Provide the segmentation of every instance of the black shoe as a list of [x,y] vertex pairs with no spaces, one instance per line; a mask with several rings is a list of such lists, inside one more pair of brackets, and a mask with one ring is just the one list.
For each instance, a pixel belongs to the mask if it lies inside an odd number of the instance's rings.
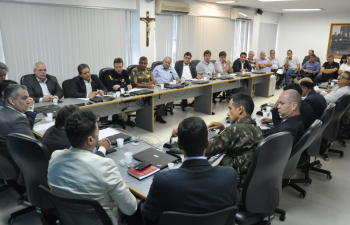
[[126,127],[125,122],[121,120],[116,120],[118,121],[114,121],[113,123],[118,125],[121,126],[125,131]]
[[156,121],[161,123],[165,124],[166,122],[161,116],[157,115],[156,117]]
[[127,125],[131,127],[135,127],[136,126],[135,122],[131,121],[129,118],[125,123]]
[[103,121],[102,120],[101,125],[106,126],[108,126],[112,124],[112,121]]

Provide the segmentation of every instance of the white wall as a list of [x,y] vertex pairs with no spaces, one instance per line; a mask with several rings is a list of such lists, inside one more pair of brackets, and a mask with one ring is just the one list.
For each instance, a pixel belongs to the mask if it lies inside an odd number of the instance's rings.
[[[301,61],[307,55],[309,49],[313,49],[319,58],[320,56],[321,64],[326,61],[327,49],[331,23],[349,23],[349,12],[339,13],[329,13],[315,14],[317,13],[304,14],[300,13],[296,14],[285,14],[280,17],[278,39],[278,52],[276,52],[276,57],[282,61],[286,55],[287,50],[290,49],[293,51],[293,55],[298,57]],[[339,59],[335,60],[339,62]]]

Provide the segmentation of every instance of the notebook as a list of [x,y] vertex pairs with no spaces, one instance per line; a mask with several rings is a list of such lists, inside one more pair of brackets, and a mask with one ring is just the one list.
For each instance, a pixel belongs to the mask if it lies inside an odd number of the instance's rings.
[[145,161],[149,162],[154,166],[160,169],[162,169],[166,168],[168,163],[172,163],[178,160],[179,159],[175,157],[165,153],[161,151],[159,151],[153,148],[149,148],[145,150],[133,155],[133,158],[139,161]]
[[134,168],[128,170],[128,174],[134,177],[139,180],[141,180],[159,171],[160,169],[156,167],[151,165],[140,171],[136,169],[132,169]]

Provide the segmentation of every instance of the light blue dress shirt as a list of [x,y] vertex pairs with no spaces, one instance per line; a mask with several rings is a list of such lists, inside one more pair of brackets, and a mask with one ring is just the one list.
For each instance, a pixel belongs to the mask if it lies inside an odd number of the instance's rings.
[[[261,64],[265,64],[270,62],[270,60],[266,58],[264,60],[260,58],[257,60],[259,65]],[[259,71],[270,72],[271,72],[271,67],[267,67],[261,68],[259,66]]]
[[315,60],[312,64],[311,61],[307,61],[302,67],[304,69],[306,69],[312,71],[316,71],[318,74],[320,71],[320,63],[316,61]]
[[272,61],[271,58],[269,59],[272,64],[271,69],[278,69],[282,67],[280,64],[279,60],[275,57]]
[[174,68],[170,66],[168,69],[165,69],[163,65],[159,65],[154,68],[153,73],[154,77],[158,84],[162,84],[172,82],[170,81],[175,80],[179,77],[177,73]]

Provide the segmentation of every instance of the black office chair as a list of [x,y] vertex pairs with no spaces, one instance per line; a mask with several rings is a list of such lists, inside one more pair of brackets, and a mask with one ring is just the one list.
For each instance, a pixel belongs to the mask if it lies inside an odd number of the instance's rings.
[[343,158],[344,152],[340,150],[329,149],[337,137],[340,121],[345,112],[348,110],[350,103],[350,95],[345,94],[338,99],[336,103],[335,110],[332,119],[323,133],[322,137],[325,141],[326,139],[328,143],[323,146],[321,146],[321,152],[320,152],[323,156],[324,160],[329,160],[328,153],[328,152],[337,153]]
[[197,64],[201,61],[199,60],[192,60],[191,62],[196,69]]
[[235,225],[234,217],[237,212],[237,206],[232,206],[227,208],[214,212],[203,214],[197,214],[178,212],[170,211],[166,211],[162,213],[159,219],[158,225],[193,225],[197,224],[204,225]]
[[151,70],[153,71],[156,66],[161,65],[164,63],[161,61],[156,61],[152,63]]
[[28,75],[23,75],[20,80],[20,84],[23,85],[23,81],[29,76],[33,74],[26,74]]
[[64,97],[65,98],[70,98],[70,93],[71,89],[72,79],[68,79],[62,82],[62,86]]
[[294,175],[298,165],[298,163],[301,157],[301,155],[310,145],[315,139],[317,136],[321,128],[322,123],[321,121],[317,119],[309,128],[300,139],[294,146],[286,167],[284,171],[283,178],[283,188],[287,186],[289,186],[296,190],[300,192],[300,197],[304,199],[306,195],[306,191],[298,186],[297,183],[312,183],[310,179],[305,182],[305,179],[291,179]]
[[320,119],[322,123],[322,125],[318,134],[314,141],[310,145],[307,150],[307,155],[311,157],[313,156],[315,157],[313,162],[312,163],[310,158],[305,165],[301,165],[302,167],[302,171],[305,175],[305,181],[306,185],[311,184],[312,181],[309,176],[309,172],[310,170],[326,174],[328,179],[332,179],[331,172],[326,170],[321,169],[319,168],[323,166],[322,165],[318,159],[317,161],[317,157],[319,154],[320,147],[321,145],[322,135],[325,129],[328,125],[331,120],[335,110],[335,103],[330,103],[323,113]]
[[[29,202],[25,194],[25,187],[18,184],[16,180],[18,177],[20,173],[20,171],[18,167],[7,150],[6,142],[0,142],[0,179],[4,180],[5,185],[1,188],[0,192],[4,191],[9,188],[12,187],[19,195],[20,196],[17,202],[18,205],[22,205],[24,201],[25,202]],[[11,214],[8,222],[11,224],[15,221],[15,218],[35,210],[35,206],[31,205],[27,207]]]
[[99,79],[103,84],[106,88],[108,86],[105,82],[105,76],[107,76],[109,71],[112,70],[114,70],[114,68],[109,67],[103,68],[99,71]]
[[299,80],[299,75],[294,73],[293,72],[290,76],[291,83],[294,83],[295,78],[298,78]]
[[127,67],[127,71],[129,75],[133,75],[131,73],[134,68],[140,65],[136,64],[133,64],[135,65],[131,65]]
[[70,224],[79,225],[94,224],[113,225],[108,215],[101,205],[96,201],[92,199],[73,198],[69,198],[63,197],[51,192],[50,190],[43,186],[39,184],[39,189],[43,191],[51,200],[55,207],[58,213],[60,225],[72,225]]
[[[50,159],[50,154],[46,148],[42,143],[37,140],[25,135],[16,133],[12,133],[6,137],[7,141],[7,145],[10,153],[14,161],[19,168],[22,173],[26,186],[26,191],[29,202],[37,208],[37,213],[41,212],[40,217],[43,223],[55,224],[56,219],[58,218],[54,215],[51,213],[55,213],[53,209],[54,207],[51,201],[45,194],[41,192],[38,186],[42,185],[48,188],[47,181],[47,177],[48,163]],[[11,220],[15,218],[10,218]]]
[[349,123],[350,125],[350,109],[348,109],[343,115],[341,119],[337,137],[336,140],[341,143],[343,147],[346,147],[347,145],[344,139],[348,139],[349,141],[350,135],[350,128]]
[[[251,163],[243,185],[241,199],[242,205],[239,205],[239,211],[235,217],[235,223],[244,225],[249,224],[257,224],[265,219],[266,215],[268,218],[268,222],[263,224],[269,224],[269,223],[273,217],[274,211],[278,206],[281,195],[282,179],[283,171],[286,165],[292,149],[292,135],[288,132],[281,132],[269,136],[260,142],[254,153],[253,159]],[[285,214],[279,218],[283,221],[285,218]]]
[[210,60],[211,63],[215,64],[216,60]]

